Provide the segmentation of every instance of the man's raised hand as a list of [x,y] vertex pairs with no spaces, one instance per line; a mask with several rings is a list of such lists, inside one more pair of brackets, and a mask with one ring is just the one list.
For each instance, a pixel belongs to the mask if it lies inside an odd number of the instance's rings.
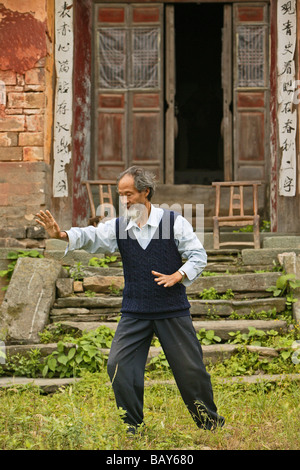
[[62,239],[67,239],[67,235],[66,232],[61,232],[59,227],[57,223],[50,212],[50,211],[46,210],[44,213],[41,209],[40,212],[36,215],[37,217],[36,222],[40,224],[46,231],[51,238]]

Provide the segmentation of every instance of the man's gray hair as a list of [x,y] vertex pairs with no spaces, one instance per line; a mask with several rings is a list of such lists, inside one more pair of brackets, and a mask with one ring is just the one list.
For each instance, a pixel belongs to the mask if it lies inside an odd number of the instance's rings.
[[141,167],[136,166],[132,166],[120,174],[117,179],[117,188],[120,180],[126,175],[131,175],[134,179],[134,184],[136,189],[140,192],[144,191],[149,188],[149,193],[147,199],[150,201],[155,191],[156,187],[156,179],[154,174],[147,170]]

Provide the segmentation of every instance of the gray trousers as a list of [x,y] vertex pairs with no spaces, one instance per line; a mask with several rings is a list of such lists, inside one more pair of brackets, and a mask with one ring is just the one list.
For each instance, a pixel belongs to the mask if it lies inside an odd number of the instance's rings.
[[143,421],[144,372],[151,341],[154,334],[158,337],[172,371],[182,397],[192,417],[199,428],[211,429],[224,424],[224,418],[218,415],[216,406],[213,399],[213,394],[210,376],[207,372],[203,363],[202,349],[193,326],[191,317],[187,316],[157,320],[145,320],[137,319],[126,316],[122,316],[117,328],[112,344],[107,366],[108,371],[114,392],[117,406],[122,408],[126,413],[124,419],[126,423],[132,426],[139,426]]

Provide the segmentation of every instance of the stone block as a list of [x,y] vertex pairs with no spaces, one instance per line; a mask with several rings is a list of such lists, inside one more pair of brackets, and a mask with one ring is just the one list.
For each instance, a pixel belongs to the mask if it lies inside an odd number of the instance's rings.
[[263,247],[266,248],[276,248],[283,249],[283,250],[287,248],[290,249],[300,249],[300,236],[290,236],[284,235],[286,236],[266,237],[263,242]]
[[[278,262],[278,255],[287,249],[279,248],[263,248],[258,250],[252,249],[246,249],[242,250],[242,258],[243,264],[248,265],[252,265],[261,266],[270,265],[274,262]],[[294,251],[299,254],[300,253],[300,249],[292,250],[292,249],[288,251]]]
[[229,289],[236,293],[251,292],[257,293],[258,292],[264,292],[269,287],[276,284],[276,280],[280,275],[280,273],[273,273],[267,272],[265,273],[253,273],[230,275],[224,275],[208,277],[200,277],[193,282],[193,284],[187,287],[187,294],[196,294],[202,291],[213,287],[219,293],[224,293]]
[[26,232],[25,227],[13,228],[5,227],[1,227],[0,230],[0,237],[2,238],[9,237],[17,239],[22,239],[26,238]]
[[83,285],[82,281],[74,281],[74,292],[77,293],[83,293],[84,291]]
[[27,238],[38,239],[45,239],[46,235],[47,236],[45,231],[43,227],[39,226],[30,226],[32,227],[28,227],[26,231],[26,236]]
[[41,258],[37,259],[29,258],[19,258],[16,265],[15,269],[0,309],[0,317],[1,333],[5,335],[5,342],[10,344],[23,343],[39,343],[39,334],[44,328],[48,322],[50,310],[55,300],[55,285],[61,271],[61,264],[57,261]]
[[112,289],[120,290],[124,290],[124,278],[121,276],[94,276],[92,277],[84,278],[83,283],[84,290],[90,290],[97,293],[105,293],[110,294]]
[[74,291],[74,280],[70,278],[61,278],[56,281],[57,296],[60,297],[67,297],[72,295]]

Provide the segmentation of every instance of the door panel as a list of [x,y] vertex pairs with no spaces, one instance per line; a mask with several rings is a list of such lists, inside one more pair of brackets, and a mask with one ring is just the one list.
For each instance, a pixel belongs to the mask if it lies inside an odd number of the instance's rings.
[[234,75],[233,83],[234,105],[234,180],[266,180],[266,168],[269,157],[269,146],[267,137],[269,133],[268,103],[269,99],[268,42],[269,38],[268,25],[268,4],[260,4],[237,4],[233,6],[233,14],[234,22],[233,26],[234,36],[233,48],[234,52]]
[[95,46],[96,58],[95,75],[96,119],[94,147],[96,151],[95,179],[113,179],[127,167],[136,164],[146,166],[156,174],[159,181],[163,181],[163,99],[162,72],[163,54],[162,33],[163,11],[162,5],[98,4],[95,8]]
[[224,181],[231,181],[233,178],[233,141],[232,136],[233,130],[232,97],[233,94],[232,89],[232,5],[224,5],[224,20],[222,34],[222,58],[221,62],[222,70],[223,107],[223,117],[221,129],[223,140],[224,168]]

